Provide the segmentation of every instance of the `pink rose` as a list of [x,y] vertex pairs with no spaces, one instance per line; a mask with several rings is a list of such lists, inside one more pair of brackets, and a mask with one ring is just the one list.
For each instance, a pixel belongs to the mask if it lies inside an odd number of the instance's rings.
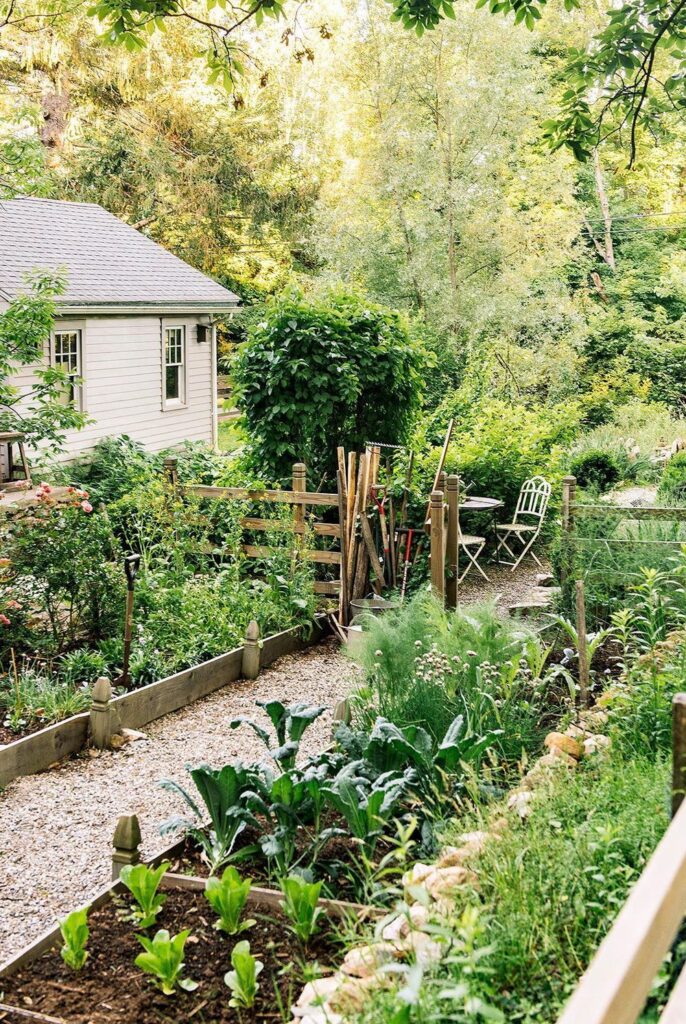
[[81,508],[87,513],[91,513],[93,510],[93,506],[87,500],[81,501]]
[[0,625],[7,626],[11,625],[10,619],[6,616],[4,614],[0,613]]
[[9,609],[19,609],[21,606],[19,602],[15,600],[11,600],[7,602],[6,607]]

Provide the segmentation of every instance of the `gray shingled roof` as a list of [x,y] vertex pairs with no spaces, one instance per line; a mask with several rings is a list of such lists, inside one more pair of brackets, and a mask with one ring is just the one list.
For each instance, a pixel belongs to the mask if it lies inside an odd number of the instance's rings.
[[238,297],[96,204],[68,202],[48,199],[22,198],[0,202],[0,294],[9,299],[26,290],[26,274],[37,269],[66,270],[67,288],[59,303],[63,309],[96,306],[149,306],[174,309],[183,306],[212,310],[225,309],[239,302]]

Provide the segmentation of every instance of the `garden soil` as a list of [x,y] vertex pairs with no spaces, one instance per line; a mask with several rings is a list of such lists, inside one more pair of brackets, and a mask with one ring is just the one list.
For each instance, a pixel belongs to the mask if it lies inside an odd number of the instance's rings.
[[235,715],[260,716],[255,700],[309,701],[331,708],[306,732],[302,746],[305,754],[318,753],[330,742],[333,706],[354,686],[355,669],[334,640],[329,640],[305,652],[283,658],[253,681],[241,681],[145,727],[149,739],[136,741],[116,752],[104,752],[94,759],[86,754],[42,774],[15,780],[0,796],[0,964],[55,924],[56,918],[87,902],[110,879],[112,834],[119,814],[136,812],[141,824],[143,857],[153,856],[172,841],[159,835],[159,826],[172,815],[185,813],[179,798],[159,788],[161,779],[172,779],[186,786],[189,780],[184,765],[206,763],[217,767],[232,759],[259,760],[264,756],[264,748],[249,726],[232,731],[227,725]]

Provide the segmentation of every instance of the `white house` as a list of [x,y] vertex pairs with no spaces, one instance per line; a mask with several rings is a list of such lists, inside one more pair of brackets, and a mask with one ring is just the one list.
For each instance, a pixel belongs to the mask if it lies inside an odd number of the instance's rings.
[[[126,433],[153,451],[187,440],[217,442],[215,319],[235,309],[240,300],[232,293],[97,205],[33,198],[0,201],[0,312],[16,296],[26,290],[26,275],[35,270],[63,271],[67,281],[65,293],[59,297],[58,316],[51,338],[46,341],[45,358],[75,377],[71,391],[74,399],[91,421],[84,429],[68,434],[65,451],[68,457],[90,449],[101,438]],[[27,367],[12,383],[29,388],[33,371]]]

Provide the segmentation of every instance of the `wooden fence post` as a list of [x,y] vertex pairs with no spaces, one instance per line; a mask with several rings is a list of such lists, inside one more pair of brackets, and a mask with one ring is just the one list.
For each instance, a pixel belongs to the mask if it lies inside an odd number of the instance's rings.
[[576,496],[576,476],[569,475],[564,477],[562,481],[562,516],[561,559],[560,572],[561,582],[564,583],[571,573],[573,566],[573,551],[574,511],[573,506]]
[[112,689],[109,679],[101,677],[96,680],[92,690],[92,703],[90,713],[90,734],[93,745],[100,750],[110,748],[112,737],[115,731],[114,712],[111,705]]
[[171,489],[174,490],[178,487],[178,459],[175,457],[166,457],[164,460],[164,473],[167,481]]
[[339,621],[341,626],[346,626],[348,622],[349,600],[347,586],[348,542],[347,503],[344,473],[339,469],[337,474],[340,547],[341,556],[340,567]]
[[242,677],[245,679],[255,679],[259,675],[261,655],[259,641],[260,636],[258,623],[254,620],[251,620],[247,628],[244,642],[242,660]]
[[446,498],[448,506],[447,550],[446,606],[454,610],[457,606],[459,544],[459,476],[450,474],[447,478],[447,487]]
[[140,863],[140,851],[141,835],[139,821],[135,814],[126,814],[119,817],[115,829],[113,839],[112,868],[112,880],[115,881],[119,878],[122,868],[127,865],[134,865]]
[[590,668],[588,656],[584,584],[583,580],[577,580],[575,585],[576,593],[576,618],[580,699],[580,703],[583,708],[588,706],[590,675]]
[[[306,465],[300,462],[294,464],[292,468],[292,491],[301,493],[307,491]],[[303,532],[305,521],[305,506],[302,504],[296,504],[294,514],[296,530],[296,535]]]
[[676,815],[683,800],[686,790],[686,693],[681,692],[674,695],[672,699],[672,791],[671,804],[672,818]]
[[431,580],[432,592],[443,603],[445,591],[445,544],[444,531],[444,493],[438,489],[431,492],[430,505],[430,546]]

